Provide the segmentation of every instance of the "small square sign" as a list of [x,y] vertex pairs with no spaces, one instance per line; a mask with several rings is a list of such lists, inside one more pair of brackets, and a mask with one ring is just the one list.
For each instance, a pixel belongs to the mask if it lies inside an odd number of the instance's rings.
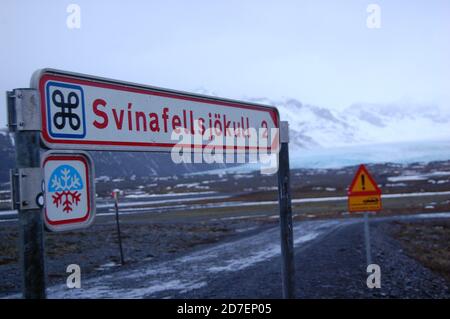
[[92,221],[95,214],[95,193],[93,179],[92,162],[89,156],[85,153],[61,153],[47,152],[43,159],[44,177],[45,207],[45,223],[48,229],[52,231],[56,231],[88,227]]
[[84,93],[82,87],[77,85],[49,81],[46,85],[47,115],[47,125],[49,136],[57,138],[83,138],[86,134],[86,127]]

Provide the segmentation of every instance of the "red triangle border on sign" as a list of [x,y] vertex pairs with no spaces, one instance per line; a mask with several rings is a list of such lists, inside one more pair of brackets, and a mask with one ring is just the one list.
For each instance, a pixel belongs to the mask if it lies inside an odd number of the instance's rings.
[[[381,190],[378,186],[378,185],[372,177],[371,175],[366,168],[364,164],[361,164],[358,169],[353,179],[348,191],[348,196],[357,195],[381,195]],[[357,177],[362,173],[364,173],[372,184],[373,184],[376,190],[374,191],[365,191],[353,192],[351,191],[354,187],[357,182]]]

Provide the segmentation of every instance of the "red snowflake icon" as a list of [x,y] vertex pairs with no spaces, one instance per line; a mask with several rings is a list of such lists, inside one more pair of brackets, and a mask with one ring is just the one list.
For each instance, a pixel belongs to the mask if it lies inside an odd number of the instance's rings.
[[59,205],[63,205],[63,211],[68,213],[72,211],[73,209],[72,205],[75,203],[75,205],[78,205],[81,195],[82,194],[77,191],[64,191],[60,192],[56,192],[53,196],[52,194],[53,202],[56,206],[57,207],[59,207]]

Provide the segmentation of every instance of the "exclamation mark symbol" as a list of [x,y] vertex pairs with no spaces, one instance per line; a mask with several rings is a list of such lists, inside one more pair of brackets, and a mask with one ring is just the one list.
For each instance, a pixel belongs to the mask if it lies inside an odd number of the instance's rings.
[[363,173],[361,176],[362,188],[362,190],[365,190],[365,176]]

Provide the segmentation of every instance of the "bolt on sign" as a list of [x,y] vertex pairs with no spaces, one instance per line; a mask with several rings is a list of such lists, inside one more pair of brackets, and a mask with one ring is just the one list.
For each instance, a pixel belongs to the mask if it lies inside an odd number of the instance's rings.
[[377,184],[364,165],[360,165],[350,186],[348,193],[348,208],[349,212],[379,211],[382,207],[381,196],[381,191]]
[[46,227],[51,231],[62,231],[88,227],[93,222],[95,215],[95,194],[93,168],[92,161],[89,155],[83,152],[74,153],[69,151],[62,152],[50,151],[44,154],[42,161],[42,165],[44,172],[44,182],[45,202],[44,219]]
[[[32,78],[31,86],[39,91],[41,102],[42,141],[48,148],[57,149],[160,151],[169,152],[177,143],[172,133],[186,134],[194,137],[189,145],[193,151],[202,149],[216,135],[224,140],[223,148],[228,149],[242,149],[246,151],[257,149],[269,152],[278,147],[278,135],[274,129],[279,128],[279,114],[275,107],[198,95],[91,76],[48,69],[36,71]],[[240,139],[250,139],[254,131],[258,132],[265,141],[261,141],[255,146],[248,143],[243,146],[236,141]]]

